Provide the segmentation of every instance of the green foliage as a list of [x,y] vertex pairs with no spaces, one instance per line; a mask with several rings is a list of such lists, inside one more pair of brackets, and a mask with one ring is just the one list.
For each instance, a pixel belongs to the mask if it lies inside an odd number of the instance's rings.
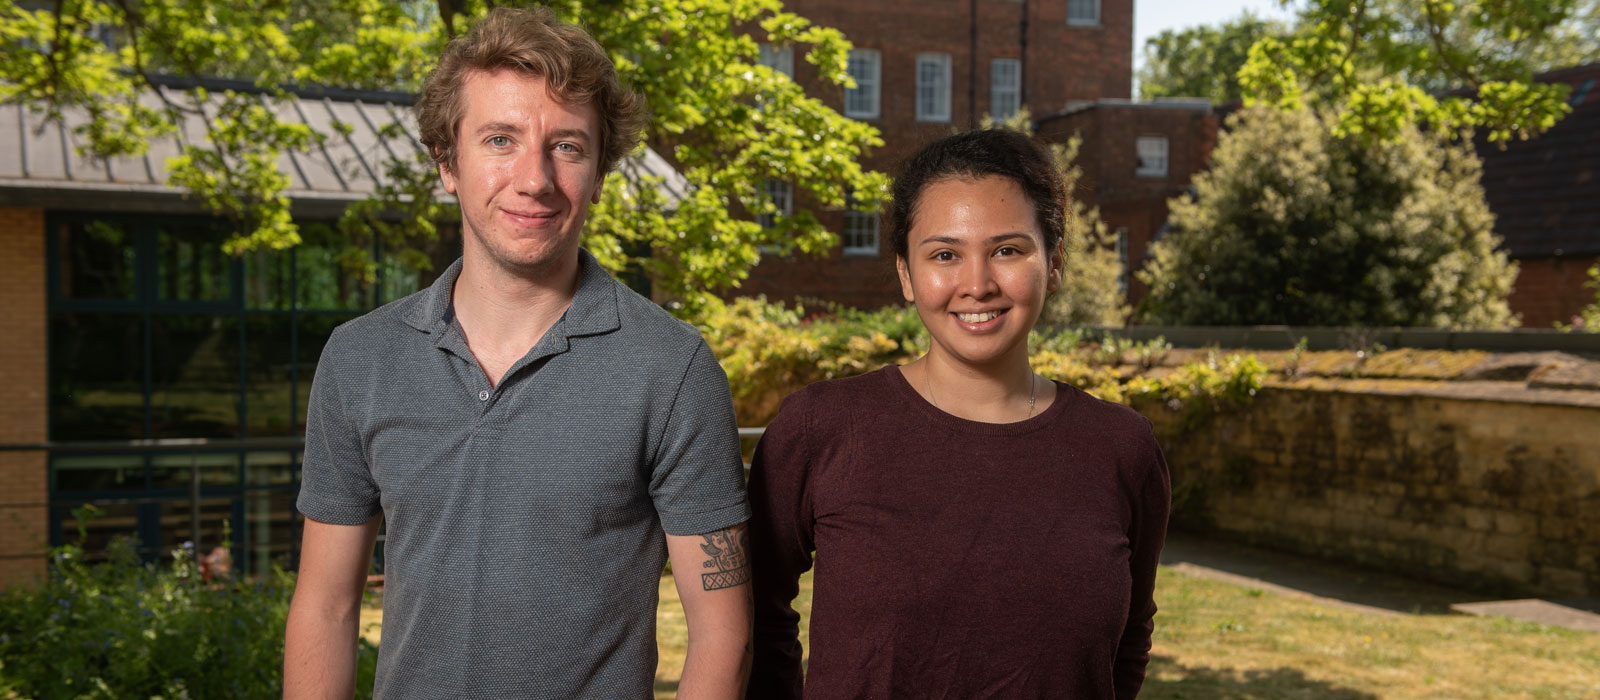
[[1247,11],[1239,17],[1215,27],[1202,25],[1179,30],[1166,30],[1148,40],[1143,48],[1144,59],[1137,76],[1141,100],[1152,100],[1165,97],[1198,97],[1221,103],[1242,99],[1244,94],[1238,79],[1239,70],[1245,65],[1251,47],[1262,38],[1286,36],[1288,29],[1282,22],[1259,18]]
[[1600,332],[1600,265],[1590,266],[1587,272],[1589,278],[1584,285],[1587,289],[1593,290],[1595,294],[1594,300],[1580,311],[1571,326],[1566,327],[1570,330],[1581,330],[1591,332]]
[[[1083,170],[1075,163],[1083,140],[1075,133],[1066,143],[1048,144],[1068,198],[1062,240],[1064,263],[1062,286],[1050,297],[1041,316],[1041,323],[1059,326],[1077,325],[1122,326],[1129,312],[1117,280],[1123,269],[1114,247],[1115,243],[1098,211],[1076,197]],[[980,125],[986,128],[1001,126],[1032,135],[1032,117],[1025,108],[999,125],[987,116]]]
[[[1531,83],[1534,72],[1600,59],[1600,3],[1595,0],[1305,0],[1294,34],[1283,38],[1265,37],[1253,45],[1238,78],[1248,105],[1273,105],[1284,109],[1335,108],[1331,126],[1337,134],[1391,142],[1404,140],[1407,129],[1420,124],[1439,131],[1484,128],[1491,143],[1537,136],[1569,112],[1567,85]],[[1442,89],[1459,89],[1460,93],[1437,96]]]
[[1173,200],[1171,222],[1175,230],[1152,246],[1153,259],[1140,274],[1152,289],[1140,313],[1150,322],[1184,325],[1233,325],[1414,326],[1450,328],[1502,328],[1515,324],[1505,301],[1517,269],[1497,247],[1479,179],[1482,167],[1469,147],[1405,126],[1398,141],[1376,142],[1333,134],[1310,112],[1255,109],[1230,117],[1230,130],[1219,139],[1210,170],[1195,177],[1196,195]]
[[[701,330],[729,376],[739,425],[765,425],[776,414],[781,398],[813,381],[854,375],[913,360],[929,347],[926,332],[912,307],[888,307],[872,312],[838,309],[809,314],[805,308],[771,304],[760,298],[740,298],[726,304],[715,303],[701,319]],[[1159,377],[1149,371],[1164,359],[1172,346],[1161,339],[1142,343],[1112,338],[1090,339],[1083,330],[1071,330],[1030,333],[1030,365],[1041,375],[1067,382],[1101,398],[1125,403],[1139,401],[1158,402],[1183,413],[1183,421],[1195,422],[1252,397],[1270,370],[1253,356],[1208,357],[1205,362],[1186,365]]]
[[[281,696],[281,670],[286,615],[293,584],[293,577],[279,570],[258,580],[203,580],[191,549],[176,548],[167,566],[142,564],[128,539],[118,539],[108,549],[104,561],[88,561],[81,547],[69,545],[52,550],[50,578],[37,588],[21,586],[0,593],[0,696],[41,700],[107,698],[275,698]],[[362,640],[358,650],[358,694],[370,696],[377,648]]]
[[[181,155],[168,163],[173,182],[236,224],[237,235],[225,243],[231,252],[290,247],[301,241],[283,193],[288,181],[275,167],[284,152],[314,149],[326,136],[278,120],[275,109],[290,97],[287,86],[326,86],[409,91],[418,88],[448,37],[464,32],[489,3],[358,0],[247,2],[240,0],[148,0],[134,4],[71,0],[43,4],[0,0],[0,101],[41,105],[54,117],[71,108],[87,110],[86,155],[136,155],[204,103],[206,139],[185,142]],[[610,53],[623,78],[644,94],[655,115],[646,142],[676,163],[690,187],[675,205],[644,184],[610,176],[602,202],[593,209],[585,241],[612,272],[638,267],[651,276],[659,293],[697,307],[715,291],[737,286],[768,244],[784,251],[821,252],[836,242],[811,211],[799,209],[763,229],[751,215],[775,212],[762,184],[773,178],[790,182],[801,201],[842,208],[852,192],[852,206],[874,211],[887,196],[887,177],[860,167],[862,153],[882,144],[873,126],[841,117],[782,74],[758,65],[758,41],[791,47],[816,68],[824,85],[846,86],[849,43],[839,34],[783,10],[780,0],[563,0],[547,4],[564,18],[587,27]],[[441,201],[432,165],[424,159],[391,159],[383,165],[391,184],[347,214],[340,228],[351,239],[343,260],[354,273],[369,276],[374,268],[364,243],[377,236],[406,263],[424,268],[438,224],[455,216],[454,205]],[[249,79],[266,95],[193,91],[192,99],[152,103],[151,74]]]

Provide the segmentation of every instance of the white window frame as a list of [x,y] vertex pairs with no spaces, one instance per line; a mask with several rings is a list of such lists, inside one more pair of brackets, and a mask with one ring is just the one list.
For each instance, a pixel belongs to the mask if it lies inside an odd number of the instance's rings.
[[1087,26],[1098,27],[1101,23],[1101,0],[1067,0],[1067,24],[1071,26]]
[[1009,118],[1021,109],[1022,64],[1018,58],[995,58],[991,60],[990,90],[990,116],[1000,122]]
[[758,63],[794,79],[794,58],[792,46],[778,46],[768,43],[760,43]]
[[1136,139],[1136,176],[1143,177],[1167,177],[1169,168],[1170,152],[1168,139],[1164,136],[1141,136]]
[[[841,253],[846,256],[877,257],[880,253],[880,221],[877,211],[861,211],[853,208],[856,204],[853,193],[846,193],[846,207],[841,235],[842,248]],[[870,238],[870,244],[866,241]]]
[[758,222],[764,229],[773,227],[776,222],[776,216],[781,215],[786,217],[793,215],[793,187],[789,182],[777,179],[767,179],[763,186],[765,195],[777,207],[777,213],[764,213],[758,216]]
[[916,121],[947,123],[951,122],[951,55],[947,53],[925,52],[916,55]]
[[881,111],[880,91],[881,87],[881,53],[874,49],[853,49],[849,51],[848,66],[849,73],[856,83],[856,87],[845,91],[843,103],[844,116],[856,119],[876,119],[880,117]]

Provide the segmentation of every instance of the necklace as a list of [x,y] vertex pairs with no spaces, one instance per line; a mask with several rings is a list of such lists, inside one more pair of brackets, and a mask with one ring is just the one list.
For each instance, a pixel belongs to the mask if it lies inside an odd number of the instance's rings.
[[[1030,371],[1030,386],[1029,407],[1027,419],[1033,416],[1035,409],[1037,393],[1037,376]],[[929,401],[934,405],[936,409],[943,410],[939,405],[932,391],[931,379],[931,375],[925,368],[924,373],[924,381],[925,387]]]

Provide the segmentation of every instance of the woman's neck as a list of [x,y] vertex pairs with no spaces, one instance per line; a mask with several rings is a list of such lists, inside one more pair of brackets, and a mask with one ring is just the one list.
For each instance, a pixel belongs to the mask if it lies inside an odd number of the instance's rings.
[[1019,353],[986,366],[974,366],[935,349],[901,369],[907,380],[920,395],[943,412],[968,420],[990,423],[1009,423],[1028,419],[1054,398],[1054,384],[1034,374],[1028,364],[1025,346]]

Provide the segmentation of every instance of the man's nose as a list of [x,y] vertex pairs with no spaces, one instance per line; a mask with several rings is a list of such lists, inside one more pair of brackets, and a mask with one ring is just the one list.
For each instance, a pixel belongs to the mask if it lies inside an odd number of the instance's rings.
[[553,159],[541,149],[531,149],[519,159],[516,183],[518,192],[530,196],[538,196],[548,193],[553,189],[555,176]]

